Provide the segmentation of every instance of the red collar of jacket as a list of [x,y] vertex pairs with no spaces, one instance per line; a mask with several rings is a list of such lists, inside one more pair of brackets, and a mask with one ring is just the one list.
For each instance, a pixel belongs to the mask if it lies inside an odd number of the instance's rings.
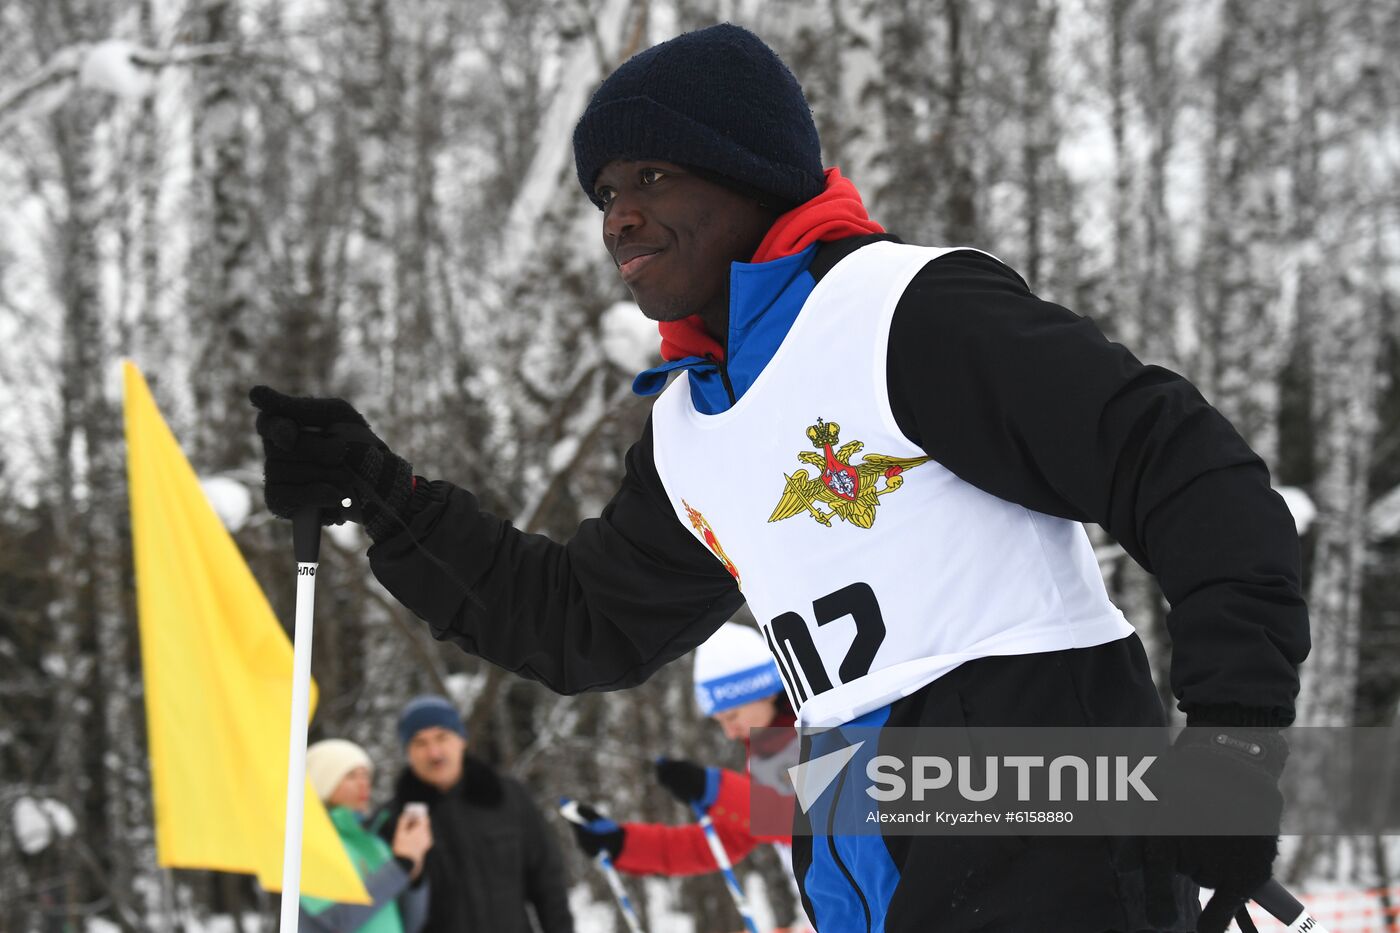
[[763,758],[772,757],[796,738],[795,724],[796,718],[786,703],[782,703],[766,730],[757,733],[751,732],[749,738],[745,740],[746,749],[753,755]]
[[[884,228],[869,217],[859,193],[853,183],[841,175],[839,168],[826,169],[826,186],[823,193],[780,216],[769,230],[750,261],[760,263],[796,254],[814,243],[861,235],[884,233]],[[662,357],[668,361],[696,357],[724,360],[724,346],[705,329],[698,314],[675,321],[659,323]]]

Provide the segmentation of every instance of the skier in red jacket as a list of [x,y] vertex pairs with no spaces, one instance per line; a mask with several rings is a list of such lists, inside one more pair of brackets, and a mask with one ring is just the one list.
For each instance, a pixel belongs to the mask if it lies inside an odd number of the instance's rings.
[[[721,726],[727,739],[744,742],[754,777],[728,769],[707,767],[685,760],[661,758],[655,766],[657,780],[684,804],[698,804],[710,817],[731,863],[739,862],[760,844],[774,844],[791,874],[791,833],[766,833],[752,826],[751,809],[756,803],[774,816],[761,822],[770,826],[790,827],[793,796],[778,789],[789,768],[799,762],[795,715],[784,693],[777,668],[760,634],[753,628],[729,621],[696,650],[694,679],[697,706]],[[618,870],[632,874],[679,876],[716,872],[719,868],[699,824],[616,823],[585,804],[578,809],[589,822],[573,826],[580,846],[591,858],[606,850]]]

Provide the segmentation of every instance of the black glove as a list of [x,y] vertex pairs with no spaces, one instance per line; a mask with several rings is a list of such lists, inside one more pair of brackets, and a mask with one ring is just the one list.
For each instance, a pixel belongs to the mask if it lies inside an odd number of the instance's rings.
[[1224,933],[1232,918],[1244,914],[1240,929],[1252,929],[1244,909],[1251,895],[1270,877],[1277,850],[1283,800],[1278,784],[1288,753],[1288,744],[1277,729],[1226,727],[1194,727],[1183,731],[1166,757],[1161,796],[1165,805],[1162,819],[1170,826],[1174,813],[1199,808],[1273,830],[1265,835],[1231,836],[1154,836],[1144,841],[1147,916],[1154,926],[1168,927],[1176,916],[1171,883],[1173,874],[1180,874],[1215,892],[1198,920],[1197,933]]
[[347,520],[363,523],[372,540],[378,541],[405,524],[408,501],[413,488],[412,470],[408,462],[393,454],[368,426],[363,416],[342,398],[293,398],[262,385],[252,388],[249,399],[259,411],[255,428],[263,441],[265,457],[265,502],[272,513],[286,519],[307,506],[319,509],[322,524],[339,524]]
[[661,758],[655,762],[656,780],[683,804],[697,804],[706,809],[712,802],[718,787],[718,770],[704,767],[685,760]]
[[578,803],[576,812],[585,822],[581,823],[570,821],[578,845],[590,858],[594,858],[602,851],[606,851],[611,858],[617,858],[623,849],[626,832],[624,828],[610,818],[605,817],[589,804]]

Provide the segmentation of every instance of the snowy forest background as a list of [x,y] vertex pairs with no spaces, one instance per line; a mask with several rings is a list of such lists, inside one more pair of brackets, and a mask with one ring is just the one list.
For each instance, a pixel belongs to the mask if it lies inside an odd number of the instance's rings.
[[[1267,459],[1299,516],[1316,645],[1305,671],[1302,722],[1393,723],[1400,698],[1400,7],[1386,0],[342,0],[0,0],[0,815],[0,931],[197,928],[272,930],[275,900],[242,876],[158,869],[155,864],[121,432],[118,358],[135,359],[276,608],[290,620],[289,529],[261,510],[259,461],[245,390],[254,383],[350,398],[419,473],[465,483],[522,526],[563,537],[608,499],[647,408],[627,387],[655,346],[599,246],[599,216],[573,179],[569,133],[596,81],[632,52],[684,30],[727,19],[752,27],[778,48],[807,88],[827,160],[858,183],[875,218],[911,242],[983,246],[1016,267],[1039,293],[1089,316],[1145,359],[1187,373]],[[618,816],[683,819],[642,763],[660,752],[739,766],[741,755],[693,711],[686,662],[632,692],[564,699],[436,643],[372,581],[355,529],[327,540],[314,655],[321,700],[311,739],[345,735],[372,750],[382,799],[401,763],[391,728],[399,704],[418,691],[450,692],[469,713],[476,749],[530,784],[546,807],[562,793],[604,803]],[[1282,865],[1288,879],[1372,885],[1400,874],[1378,839],[1303,840]],[[1160,661],[1165,647],[1162,599],[1151,580],[1105,540],[1100,553],[1114,594]],[[691,917],[698,932],[739,926],[719,881],[711,878],[633,886],[653,908]],[[561,830],[583,929],[609,928],[609,896]],[[792,910],[770,852],[746,862],[765,879],[777,920]],[[70,816],[42,838],[16,832],[35,805]]]

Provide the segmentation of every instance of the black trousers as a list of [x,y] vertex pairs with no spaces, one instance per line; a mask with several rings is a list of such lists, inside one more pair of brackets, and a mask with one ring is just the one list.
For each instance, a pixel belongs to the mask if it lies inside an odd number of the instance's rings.
[[[1149,930],[1144,909],[1141,845],[1137,838],[1023,836],[889,836],[881,840],[899,876],[891,889],[887,877],[869,905],[869,928],[894,933],[971,933],[975,931],[1038,931],[1042,933],[1136,933]],[[1097,647],[971,661],[890,707],[886,727],[1099,726],[1147,726],[1164,724],[1165,718],[1141,642],[1135,635]],[[808,913],[823,933],[849,933],[825,930],[803,885],[813,860],[814,836],[800,832],[793,837],[794,868]],[[1194,930],[1198,907],[1196,887],[1184,878],[1176,878],[1178,921],[1170,930]],[[861,884],[859,869],[851,872],[852,897],[872,899],[853,890]],[[818,834],[814,845],[827,846],[829,840]]]

